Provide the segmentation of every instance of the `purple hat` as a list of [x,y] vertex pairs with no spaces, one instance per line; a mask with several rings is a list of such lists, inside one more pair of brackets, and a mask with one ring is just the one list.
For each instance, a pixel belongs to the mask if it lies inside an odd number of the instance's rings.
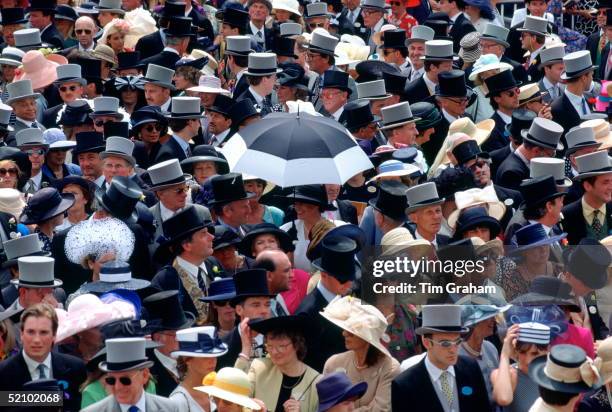
[[337,372],[324,376],[316,385],[319,401],[318,412],[323,412],[344,401],[353,398],[359,398],[363,396],[367,390],[368,386],[367,382],[360,382],[354,385],[353,386],[347,375],[341,372]]

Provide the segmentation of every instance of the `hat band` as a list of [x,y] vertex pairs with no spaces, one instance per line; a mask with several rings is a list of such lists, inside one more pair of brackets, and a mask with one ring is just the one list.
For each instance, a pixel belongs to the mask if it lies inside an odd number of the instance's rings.
[[264,73],[276,72],[277,68],[275,67],[273,67],[268,68],[260,68],[262,69],[254,68],[248,68],[248,72],[253,73],[266,74]]
[[394,121],[388,122],[384,122],[384,118],[383,121],[383,126],[386,127],[392,126],[398,124],[414,120],[414,117],[409,117],[411,118],[407,118],[399,119]]
[[381,98],[385,98],[389,96],[386,94],[380,94],[376,95],[364,96],[363,99],[370,99]]
[[237,394],[244,396],[249,396],[251,391],[250,388],[246,388],[242,386],[231,383],[218,380],[215,380],[213,386],[218,388],[224,390]]
[[22,61],[22,58],[20,56],[8,53],[4,53],[0,55],[0,58],[9,59],[14,60],[20,62]]
[[100,272],[99,277],[100,281],[108,283],[113,283],[126,282],[131,280],[132,276],[131,272],[119,273],[111,273],[113,274],[108,273]]
[[447,56],[437,56],[425,55],[425,60],[432,59],[440,59],[449,60],[453,60],[454,56],[453,55]]
[[29,47],[36,46],[40,46],[42,45],[42,41],[41,43],[26,44],[22,44],[18,46],[16,45],[17,48]]
[[587,170],[583,172],[580,172],[579,175],[581,174],[592,173],[604,172],[611,171],[612,173],[612,166],[608,166],[601,168],[597,169]]
[[144,359],[134,360],[135,361],[117,362],[106,362],[106,368],[109,370],[114,371],[118,371],[130,368],[148,361],[148,360],[149,359],[145,358]]
[[158,182],[152,182],[154,187],[156,186],[167,185],[176,184],[185,182],[185,176],[183,175],[181,175],[170,180]]
[[54,284],[54,279],[52,279],[48,281],[36,282],[19,279],[18,285],[23,286],[29,286],[27,285],[34,286],[53,286]]
[[570,72],[565,71],[566,77],[572,77],[582,73],[586,70],[592,69],[593,68],[592,64],[591,66],[585,67],[580,69],[576,71]]
[[556,150],[556,145],[554,145],[548,142],[545,142],[541,140],[536,138],[532,135],[528,133],[527,132],[527,137],[532,140],[536,142],[546,146],[546,147],[555,148]]
[[550,362],[550,356],[544,368],[544,373],[546,376],[554,381],[571,384],[574,383],[580,383],[584,382],[582,373],[583,366],[589,368],[589,364],[587,360],[579,366],[570,368],[562,366],[551,361]]
[[203,352],[207,353],[211,352],[215,349],[224,350],[225,348],[223,342],[218,338],[212,338],[208,335],[204,334],[199,334],[197,342],[189,342],[179,341],[179,351],[194,352],[199,353]]
[[171,116],[179,117],[177,116],[185,116],[183,117],[190,116],[201,116],[201,113],[197,112],[193,112],[177,113],[173,112],[172,111]]
[[502,39],[492,35],[484,34],[481,37],[481,39],[483,39],[495,41],[502,42],[506,42],[506,41]]
[[409,207],[412,207],[427,204],[436,202],[440,200],[440,198],[429,198],[431,199],[421,200],[416,202],[412,204],[409,204]]

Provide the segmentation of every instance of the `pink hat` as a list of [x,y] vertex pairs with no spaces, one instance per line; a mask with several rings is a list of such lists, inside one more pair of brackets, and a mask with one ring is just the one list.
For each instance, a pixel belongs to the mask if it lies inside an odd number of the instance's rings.
[[599,112],[607,112],[608,107],[612,97],[608,91],[608,85],[612,85],[612,81],[601,81],[601,90],[599,95],[596,100],[595,109]]
[[26,53],[22,59],[22,66],[16,70],[14,81],[29,79],[32,83],[32,88],[35,90],[43,88],[53,83],[57,78],[56,67],[62,64],[67,64],[67,60],[61,56],[51,54],[46,56],[41,52],[37,50],[31,50]]

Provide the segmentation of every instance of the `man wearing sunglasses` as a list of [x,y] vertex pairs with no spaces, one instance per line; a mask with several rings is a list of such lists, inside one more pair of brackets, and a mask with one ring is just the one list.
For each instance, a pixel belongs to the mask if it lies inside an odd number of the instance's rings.
[[512,120],[512,114],[519,106],[519,87],[521,83],[516,81],[511,70],[505,70],[484,80],[489,92],[486,96],[490,101],[490,103],[495,112],[492,117],[495,122],[495,126],[490,136],[482,146],[483,151],[490,152],[508,145],[509,141],[506,129]]
[[308,32],[312,33],[313,30],[317,28],[329,29],[329,17],[327,13],[327,4],[322,2],[314,2],[306,5],[304,12],[304,19],[306,24],[306,28]]
[[77,49],[78,51],[82,51],[93,52],[96,45],[94,38],[96,37],[97,27],[94,21],[91,17],[86,16],[82,16],[77,19],[75,23],[75,29],[74,29],[78,42],[78,44],[73,48],[67,49],[63,54],[67,55],[71,49]]
[[383,25],[387,23],[385,16],[385,10],[386,4],[384,0],[364,0],[361,6],[365,30],[360,30],[358,34],[366,43],[366,45],[370,46],[371,52],[375,51],[377,46],[375,45],[373,34],[379,32]]
[[392,410],[405,410],[407,404],[414,410],[435,412],[452,411],[462,412],[475,411],[490,411],[490,405],[484,379],[478,363],[467,356],[459,355],[459,348],[468,329],[462,326],[461,317],[461,305],[427,305],[422,308],[422,326],[415,330],[421,337],[423,345],[427,351],[423,359],[400,374],[392,381],[391,392]]
[[82,97],[84,93],[84,86],[88,83],[81,75],[81,67],[76,64],[68,64],[55,67],[58,77],[54,83],[59,91],[60,97],[63,103],[47,109],[43,112],[42,123],[47,128],[57,128],[58,114],[61,110],[66,110],[66,105]]

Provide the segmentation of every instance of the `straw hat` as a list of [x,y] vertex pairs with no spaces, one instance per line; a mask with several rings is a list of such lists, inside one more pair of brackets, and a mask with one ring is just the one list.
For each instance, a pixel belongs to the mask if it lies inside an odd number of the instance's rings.
[[597,349],[597,357],[594,362],[594,364],[598,369],[604,383],[605,384],[612,382],[612,337],[609,337],[600,343]]
[[0,188],[0,212],[8,213],[17,218],[20,216],[26,204],[22,193],[15,189],[9,188]]
[[262,408],[254,401],[249,396],[251,392],[251,384],[246,373],[239,369],[231,367],[227,367],[220,369],[217,373],[211,372],[205,377],[203,381],[204,386],[194,387],[194,389],[205,393],[211,396],[225,400],[234,403],[252,410],[259,410]]
[[14,81],[30,79],[32,83],[32,88],[35,90],[43,88],[53,83],[57,78],[56,68],[61,64],[66,64],[69,62],[64,58],[64,63],[59,63],[62,59],[58,59],[57,55],[50,55],[46,56],[41,52],[37,50],[31,50],[26,53],[22,60],[22,66],[23,66],[15,76]]
[[117,65],[117,61],[116,56],[114,50],[110,47],[104,44],[98,44],[92,53],[94,57],[112,64],[114,69]]
[[475,124],[473,123],[471,119],[464,117],[465,118],[460,118],[452,122],[449,127],[448,134],[449,135],[456,133],[464,133],[476,140],[480,147],[489,137],[495,126],[495,122],[491,119],[487,119]]
[[595,136],[595,140],[599,143],[601,143],[600,150],[607,150],[612,148],[612,133],[609,122],[603,119],[591,119],[593,120],[588,120],[581,123],[581,126],[590,127],[593,129]]
[[494,188],[491,184],[483,189],[475,188],[464,191],[460,191],[455,193],[456,210],[451,213],[448,218],[448,223],[450,227],[454,229],[456,228],[457,220],[462,211],[473,206],[482,205],[487,209],[489,215],[497,220],[501,220],[506,210],[504,203],[499,200]]
[[409,230],[404,227],[398,227],[386,233],[381,239],[380,243],[382,251],[382,255],[391,255],[402,252],[408,252],[414,260],[422,257],[430,257],[434,251],[433,245],[429,242],[423,239],[415,239],[409,231]]
[[376,348],[387,356],[392,357],[381,341],[389,342],[389,337],[385,332],[388,325],[386,318],[377,308],[371,305],[363,304],[360,299],[349,296],[337,297],[329,303],[320,314],[325,318],[336,325],[352,334],[357,336]]

